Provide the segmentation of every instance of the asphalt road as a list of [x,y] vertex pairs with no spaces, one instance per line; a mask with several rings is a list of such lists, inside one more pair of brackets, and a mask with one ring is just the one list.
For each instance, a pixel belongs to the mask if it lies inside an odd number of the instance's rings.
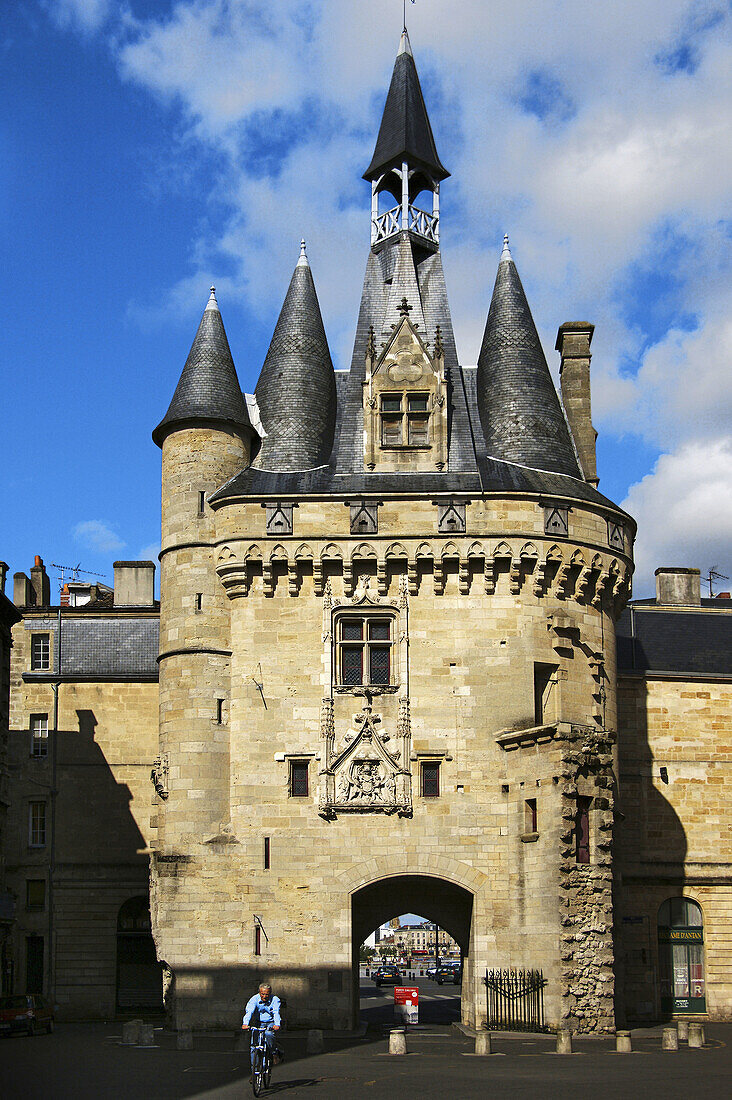
[[[374,1021],[364,1036],[327,1036],[323,1055],[307,1055],[305,1033],[285,1033],[281,1040],[287,1060],[275,1069],[269,1095],[316,1100],[344,1100],[416,1095],[420,1099],[509,1097],[513,1100],[554,1100],[558,1096],[591,1093],[593,1100],[713,1100],[730,1094],[732,1075],[732,1025],[707,1025],[706,1049],[665,1053],[660,1051],[660,1029],[633,1033],[634,1054],[615,1055],[613,1040],[575,1040],[575,1056],[556,1056],[552,1036],[506,1035],[494,1039],[494,1056],[474,1057],[472,1040],[448,1025],[430,1024],[409,1032],[407,1057],[388,1056],[386,1035],[391,1024],[392,990],[377,995],[368,981],[364,993],[365,1011],[384,1014],[385,1022]],[[0,1096],[5,1100],[215,1100],[237,1100],[251,1096],[247,1052],[235,1050],[235,1035],[196,1034],[193,1051],[177,1051],[174,1035],[156,1030],[156,1047],[147,1049],[120,1046],[121,1024],[61,1024],[53,1035],[0,1039]],[[451,1011],[448,994],[426,987],[423,1005],[435,1005],[435,1011]]]

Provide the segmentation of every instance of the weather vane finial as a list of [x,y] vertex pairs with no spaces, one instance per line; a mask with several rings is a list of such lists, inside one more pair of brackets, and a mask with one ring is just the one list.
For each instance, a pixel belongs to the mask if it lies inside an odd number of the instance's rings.
[[[407,32],[406,15],[406,4],[407,0],[403,0],[403,32]],[[414,4],[417,0],[410,0]]]

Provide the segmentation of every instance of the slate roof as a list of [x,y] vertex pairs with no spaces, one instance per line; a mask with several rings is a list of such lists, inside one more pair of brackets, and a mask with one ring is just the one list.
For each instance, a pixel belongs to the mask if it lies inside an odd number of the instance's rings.
[[241,391],[219,308],[213,288],[167,413],[151,435],[154,441],[159,447],[170,430],[210,422],[224,422],[240,429],[251,429],[245,401]]
[[328,462],[333,444],[336,409],[336,391],[333,367],[311,270],[305,256],[304,251],[295,269],[255,391],[262,423],[266,435],[253,465],[260,469],[277,472],[304,471]]
[[496,459],[520,464],[537,469],[580,478],[581,474],[569,429],[557,395],[517,269],[506,247],[500,261],[479,358],[477,400],[487,454]]
[[[61,676],[73,679],[128,679],[158,680],[159,620],[157,616],[141,616],[127,615],[116,617],[85,615],[84,608],[70,616],[64,608],[62,621],[61,650]],[[49,672],[28,674],[29,678],[41,680],[54,679],[55,672],[52,668]],[[26,628],[39,630],[39,619],[26,618]],[[57,622],[54,617],[48,621],[54,628]]]
[[691,609],[660,607],[653,601],[630,605],[623,611],[616,628],[618,647],[618,671],[629,673],[684,673],[696,675],[724,675],[732,678],[732,600],[726,599],[703,600],[700,607]]
[[372,160],[363,178],[373,180],[389,169],[407,160],[411,164],[418,164],[425,168],[434,180],[440,181],[450,176],[438,157],[433,135],[406,29],[402,36],[385,105],[380,128]]

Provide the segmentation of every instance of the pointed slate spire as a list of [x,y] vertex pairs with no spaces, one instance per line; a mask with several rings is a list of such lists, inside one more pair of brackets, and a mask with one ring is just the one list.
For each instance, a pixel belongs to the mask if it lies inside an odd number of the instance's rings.
[[477,382],[478,407],[488,456],[533,468],[582,478],[565,417],[555,390],[532,316],[506,237],[500,261],[482,345],[478,361]]
[[423,167],[435,181],[441,181],[451,174],[444,168],[438,156],[406,28],[402,34],[373,157],[363,178],[371,182],[393,166],[400,165],[404,160]]
[[161,447],[165,436],[175,429],[219,422],[241,429],[252,429],[244,398],[242,394],[215,294],[215,288],[211,287],[210,296],[167,413],[152,434],[153,441]]
[[316,292],[303,241],[300,254],[255,391],[261,419],[266,435],[253,465],[260,469],[277,472],[302,471],[327,464],[333,444],[336,410],[335,377]]

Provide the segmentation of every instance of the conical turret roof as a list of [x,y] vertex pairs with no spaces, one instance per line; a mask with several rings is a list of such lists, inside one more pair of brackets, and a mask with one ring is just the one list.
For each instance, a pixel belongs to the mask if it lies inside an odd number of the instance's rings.
[[265,436],[254,464],[259,469],[277,472],[296,472],[314,468],[328,463],[333,443],[336,412],[336,389],[334,372],[313,279],[303,243],[300,258],[296,266],[255,391]]
[[582,478],[566,420],[553,384],[529,306],[506,238],[499,266],[478,363],[477,378],[477,400],[488,456],[533,468]]
[[241,429],[251,429],[245,401],[241,391],[213,286],[209,299],[168,410],[164,418],[152,433],[153,441],[160,447],[167,433],[178,428],[219,421]]
[[419,163],[437,182],[446,178],[451,174],[444,168],[438,156],[432,131],[406,29],[402,35],[372,160],[363,178],[371,181],[390,168],[406,160],[412,164]]

